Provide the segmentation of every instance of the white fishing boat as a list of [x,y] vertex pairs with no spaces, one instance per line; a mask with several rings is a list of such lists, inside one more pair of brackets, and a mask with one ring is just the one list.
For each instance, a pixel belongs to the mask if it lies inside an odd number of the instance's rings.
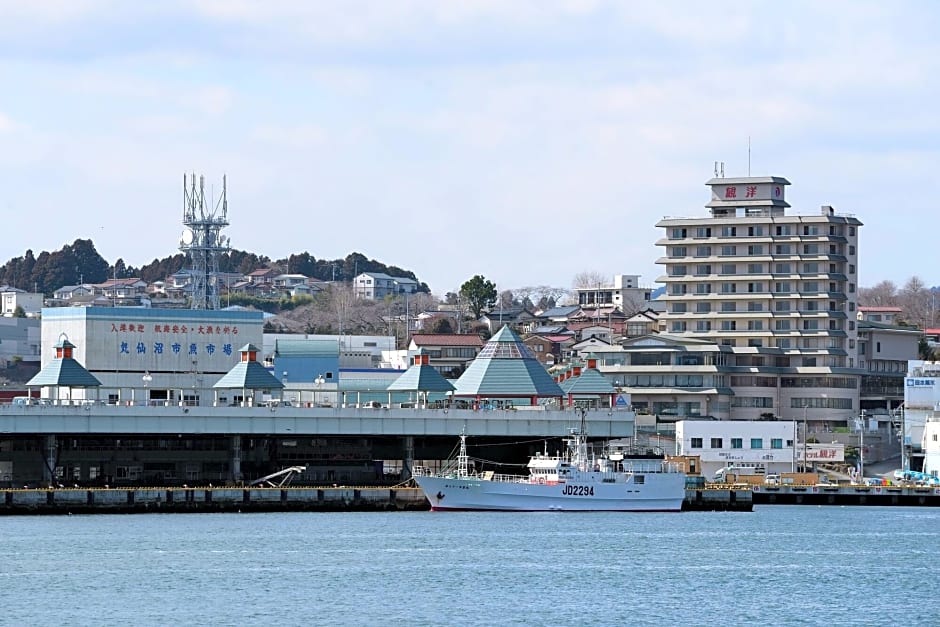
[[413,478],[423,491],[433,510],[553,511],[680,511],[685,495],[685,474],[677,464],[668,462],[662,454],[637,454],[629,450],[605,448],[598,455],[588,445],[583,422],[580,429],[572,429],[565,441],[567,451],[553,455],[541,453],[530,458],[527,476],[499,474],[492,471],[471,471],[465,435],[461,435],[459,454],[438,473],[432,473],[427,468],[414,467]]

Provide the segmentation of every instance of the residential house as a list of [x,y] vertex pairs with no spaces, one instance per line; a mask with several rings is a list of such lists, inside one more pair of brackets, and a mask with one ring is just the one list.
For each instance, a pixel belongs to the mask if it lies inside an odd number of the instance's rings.
[[483,341],[478,334],[428,334],[416,333],[411,336],[409,347],[409,353],[422,349],[429,357],[430,365],[447,377],[455,377],[464,371],[467,365],[475,359],[484,345]]
[[363,272],[354,278],[353,284],[356,297],[371,300],[381,300],[390,295],[395,296],[402,294],[407,295],[418,293],[418,283],[413,279],[406,277],[394,277],[384,273],[374,272]]
[[78,285],[71,285],[63,286],[55,290],[52,297],[57,301],[69,302],[80,297],[90,297],[94,295],[94,287],[90,284],[82,284]]
[[523,340],[524,344],[528,347],[542,364],[548,366],[562,362],[567,357],[570,347],[575,343],[575,337],[571,334],[531,334]]
[[528,331],[529,327],[533,326],[536,319],[534,315],[524,307],[508,307],[504,308],[495,309],[485,313],[481,316],[480,321],[486,324],[490,333],[493,334],[505,325],[509,326],[520,331]]
[[903,314],[903,310],[899,307],[887,306],[866,306],[858,305],[857,318],[860,321],[889,324],[897,324]]
[[578,300],[578,304],[582,307],[592,307],[608,305],[619,309],[628,314],[648,308],[651,300],[652,288],[639,286],[639,275],[625,275],[621,274],[613,276],[613,285],[575,288]]
[[253,271],[244,276],[244,279],[253,284],[271,284],[276,276],[282,274],[278,269],[272,268],[261,268]]
[[22,310],[25,315],[31,316],[40,314],[43,306],[43,294],[39,293],[30,293],[20,289],[8,286],[0,287],[0,304],[2,304],[2,315],[6,317],[13,317],[18,307]]

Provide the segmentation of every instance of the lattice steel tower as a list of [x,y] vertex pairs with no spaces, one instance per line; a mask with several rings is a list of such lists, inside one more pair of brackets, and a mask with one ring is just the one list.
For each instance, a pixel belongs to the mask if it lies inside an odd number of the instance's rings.
[[230,248],[230,239],[221,235],[221,230],[228,225],[227,214],[226,180],[224,176],[221,196],[213,208],[210,200],[207,204],[204,190],[205,178],[200,175],[197,188],[195,173],[188,178],[184,173],[184,206],[183,223],[186,227],[182,232],[179,249],[189,257],[192,264],[191,273],[193,286],[191,309],[219,309],[220,303],[218,267],[220,255]]

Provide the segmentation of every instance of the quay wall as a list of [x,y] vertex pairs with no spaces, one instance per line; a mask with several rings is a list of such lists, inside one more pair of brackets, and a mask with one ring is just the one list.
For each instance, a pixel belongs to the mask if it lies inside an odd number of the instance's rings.
[[[302,488],[207,488],[69,489],[16,489],[0,490],[0,515],[123,513],[269,512],[282,511],[426,511],[430,506],[420,489],[403,487],[388,488],[368,487]],[[688,490],[682,511],[751,511],[752,503],[750,490],[722,488]]]
[[791,505],[882,506],[917,506],[940,507],[940,488],[890,485],[884,486],[850,485],[846,486],[753,486],[753,501],[755,505],[765,505],[782,504]]
[[429,506],[422,492],[416,488],[339,487],[335,488],[279,488],[167,488],[107,489],[24,489],[0,490],[0,515],[49,514],[227,512],[301,511],[364,511],[427,510]]

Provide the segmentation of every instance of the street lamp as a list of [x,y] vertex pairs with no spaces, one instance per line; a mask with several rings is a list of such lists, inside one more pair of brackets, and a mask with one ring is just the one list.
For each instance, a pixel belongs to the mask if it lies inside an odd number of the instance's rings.
[[319,392],[321,388],[325,381],[325,379],[321,373],[314,381],[316,386],[314,394],[314,407],[319,406],[318,398]]
[[148,406],[150,403],[149,394],[147,391],[149,384],[153,378],[150,374],[149,371],[145,371],[141,378],[145,389],[145,402]]

